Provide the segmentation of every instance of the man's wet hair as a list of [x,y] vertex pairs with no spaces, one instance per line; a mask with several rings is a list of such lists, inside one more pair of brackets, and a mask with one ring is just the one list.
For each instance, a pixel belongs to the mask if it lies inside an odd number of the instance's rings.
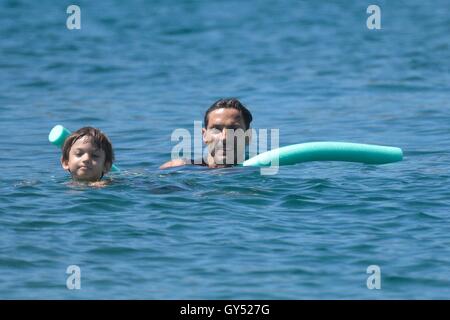
[[109,163],[112,165],[114,158],[114,154],[111,142],[108,138],[103,132],[96,128],[90,127],[83,127],[76,131],[71,134],[65,141],[62,148],[62,157],[64,161],[68,161],[71,148],[75,142],[84,137],[88,137],[91,138],[92,142],[97,148],[102,149],[105,153],[105,163]]
[[213,111],[214,110],[224,108],[232,108],[240,111],[241,114],[245,123],[246,128],[244,129],[246,130],[250,128],[250,124],[252,120],[252,116],[250,112],[238,99],[234,98],[228,98],[224,99],[220,99],[213,103],[207,110],[205,114],[204,119],[205,128],[207,128],[208,124],[208,119],[209,113]]

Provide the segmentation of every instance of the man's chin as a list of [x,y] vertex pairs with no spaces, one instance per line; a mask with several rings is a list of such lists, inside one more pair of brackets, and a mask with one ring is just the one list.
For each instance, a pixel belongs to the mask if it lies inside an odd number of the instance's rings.
[[228,167],[236,165],[236,161],[229,159],[227,161],[227,157],[225,156],[217,156],[213,158],[217,167]]

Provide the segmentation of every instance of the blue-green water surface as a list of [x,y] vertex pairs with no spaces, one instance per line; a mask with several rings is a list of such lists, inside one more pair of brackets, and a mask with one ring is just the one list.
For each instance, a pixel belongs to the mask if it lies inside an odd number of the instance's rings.
[[[450,3],[446,1],[379,1],[382,29],[370,31],[366,25],[368,1],[125,1],[80,1],[82,30],[66,29],[66,8],[72,1],[0,1],[0,298],[76,299],[450,299],[450,50]],[[170,158],[172,130],[180,127],[193,131],[193,120],[201,121],[206,108],[218,98],[236,96],[253,112],[255,128],[280,128],[280,145],[327,140],[378,144],[402,147],[405,156],[402,162],[380,166],[334,162],[312,162],[281,168],[277,175],[263,177],[257,168],[231,168],[215,170],[188,167],[161,171],[158,166]],[[111,138],[122,173],[105,189],[74,185],[59,164],[60,152],[46,141],[49,130],[57,123],[74,130],[87,125],[99,127]],[[81,267],[81,290],[68,290],[66,269],[70,264]],[[368,290],[366,269],[372,264],[381,268],[381,289]]]

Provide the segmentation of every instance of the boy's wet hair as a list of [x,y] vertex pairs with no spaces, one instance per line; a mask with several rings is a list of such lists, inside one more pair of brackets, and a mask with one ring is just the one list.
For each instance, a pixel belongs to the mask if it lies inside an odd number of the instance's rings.
[[92,143],[98,148],[103,150],[105,153],[105,163],[109,163],[112,165],[114,158],[114,154],[111,143],[107,136],[97,128],[89,127],[84,127],[72,133],[65,141],[62,148],[62,157],[64,161],[69,161],[69,153],[71,148],[75,142],[84,137],[88,137],[92,139]]
[[251,121],[252,121],[252,116],[250,112],[238,99],[234,98],[228,98],[226,99],[220,99],[213,103],[208,109],[205,114],[204,119],[205,128],[207,128],[208,124],[208,116],[211,111],[222,108],[233,108],[240,111],[241,114],[245,123],[246,128],[244,129],[249,129]]

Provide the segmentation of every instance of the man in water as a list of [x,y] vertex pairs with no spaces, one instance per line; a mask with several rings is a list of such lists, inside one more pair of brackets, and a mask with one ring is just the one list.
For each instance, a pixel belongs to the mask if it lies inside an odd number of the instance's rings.
[[250,143],[251,135],[251,130],[247,131],[250,127],[252,116],[250,112],[238,99],[232,98],[228,99],[221,99],[212,104],[205,113],[204,120],[204,128],[202,128],[202,135],[203,141],[208,147],[208,153],[206,159],[195,161],[191,159],[175,159],[165,163],[159,168],[163,169],[191,164],[207,166],[210,168],[218,168],[236,165],[244,161],[245,150],[245,146]]

